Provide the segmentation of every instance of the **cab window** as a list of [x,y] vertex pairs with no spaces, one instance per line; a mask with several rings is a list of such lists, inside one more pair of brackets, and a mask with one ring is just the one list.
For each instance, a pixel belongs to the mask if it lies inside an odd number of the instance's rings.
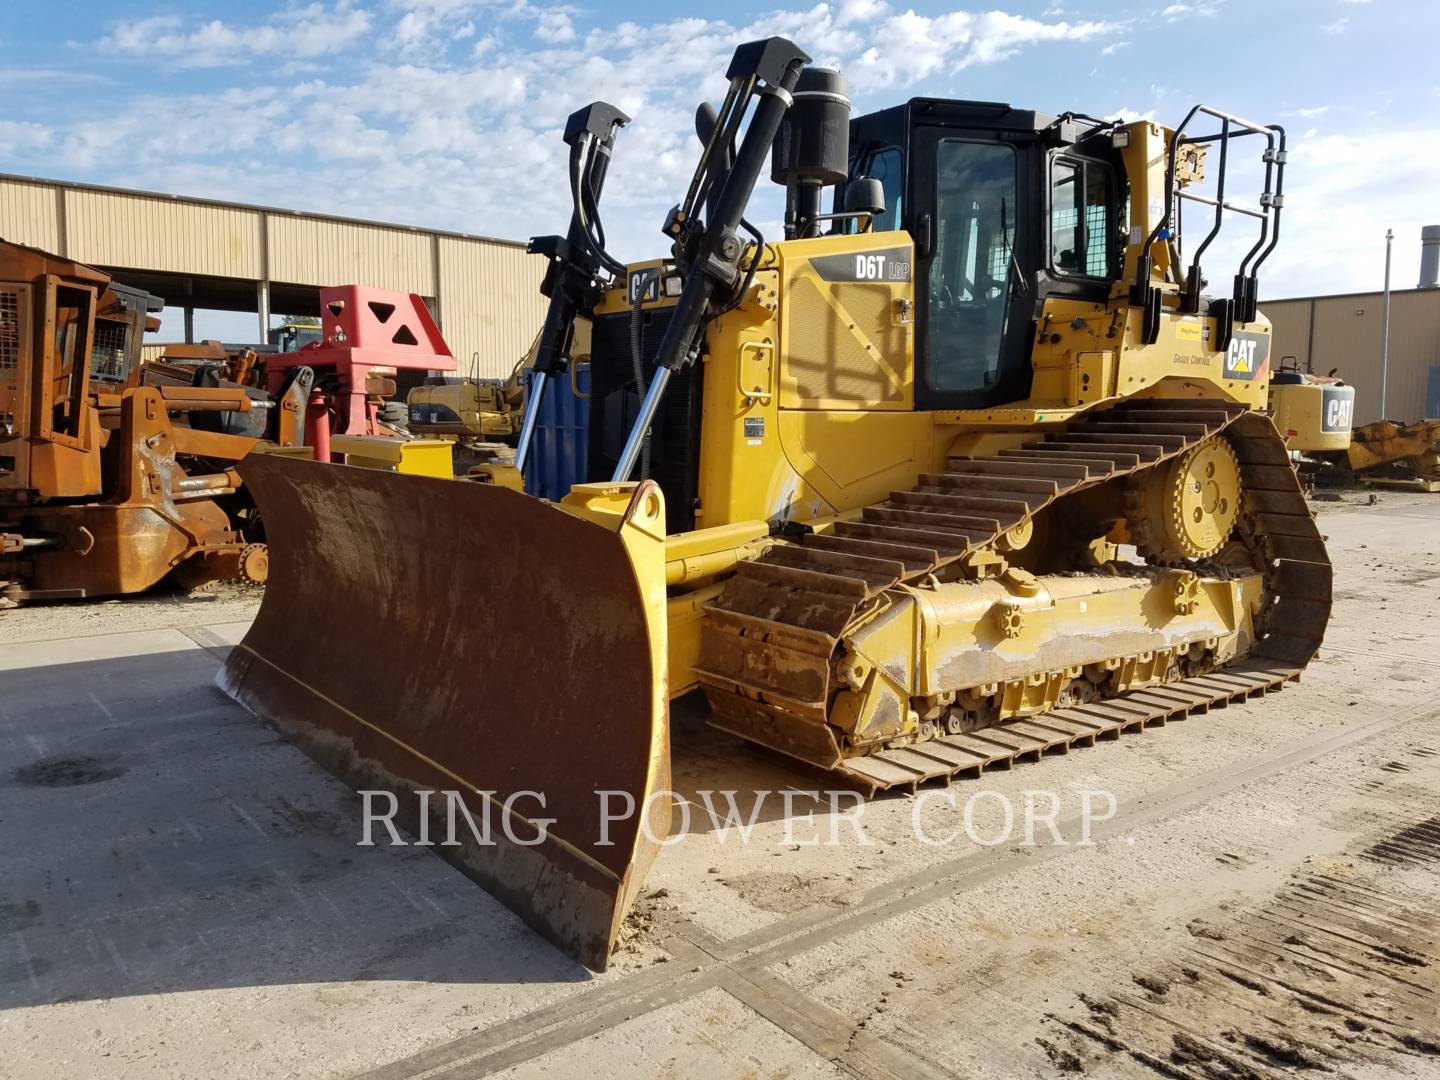
[[1111,171],[1097,162],[1061,157],[1052,161],[1050,193],[1050,266],[1057,274],[1101,278],[1112,277],[1115,229]]
[[929,265],[927,287],[927,371],[930,388],[941,393],[973,393],[993,389],[1000,381],[1001,354],[1013,266],[1017,205],[1017,163],[1015,150],[1006,144],[945,139],[937,145],[935,251]]

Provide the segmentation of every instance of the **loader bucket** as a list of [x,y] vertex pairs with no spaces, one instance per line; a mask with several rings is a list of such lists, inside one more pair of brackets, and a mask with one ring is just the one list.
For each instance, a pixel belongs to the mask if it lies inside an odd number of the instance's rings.
[[[238,467],[265,523],[272,569],[263,605],[245,639],[232,651],[217,681],[232,698],[289,735],[323,766],[362,791],[381,789],[398,798],[396,819],[573,957],[602,972],[621,921],[669,827],[668,798],[646,799],[669,785],[663,499],[654,483],[579,486],[559,505],[496,486],[253,454]],[[634,798],[634,814],[602,822],[602,807],[620,816],[627,802],[620,791]],[[375,794],[368,800],[374,813],[384,813],[389,797]],[[375,825],[374,843],[392,843],[384,826]]]

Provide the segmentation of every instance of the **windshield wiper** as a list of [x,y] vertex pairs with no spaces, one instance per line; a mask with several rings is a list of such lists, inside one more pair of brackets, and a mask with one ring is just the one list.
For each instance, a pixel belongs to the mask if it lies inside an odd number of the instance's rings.
[[1029,286],[1018,264],[1010,239],[1007,210],[1007,200],[1002,196],[1000,203],[1000,221],[1002,237],[1007,263],[1006,279],[1008,291],[1013,272],[1014,279],[1018,284],[1020,293],[1028,292]]

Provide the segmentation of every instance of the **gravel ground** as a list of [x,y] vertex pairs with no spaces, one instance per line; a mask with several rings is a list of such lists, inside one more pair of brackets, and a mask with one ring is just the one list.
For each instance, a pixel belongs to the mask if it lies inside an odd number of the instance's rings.
[[0,645],[44,641],[61,641],[81,637],[167,628],[202,626],[252,620],[262,598],[263,589],[231,583],[218,583],[193,592],[157,590],[143,596],[95,601],[71,601],[0,611]]

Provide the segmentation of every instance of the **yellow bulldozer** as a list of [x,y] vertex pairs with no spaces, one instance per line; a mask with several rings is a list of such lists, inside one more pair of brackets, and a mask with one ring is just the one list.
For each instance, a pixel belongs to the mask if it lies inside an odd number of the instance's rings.
[[[1256,307],[1257,272],[1280,238],[1285,132],[1198,105],[1175,127],[1047,115],[990,102],[919,99],[852,119],[844,78],[777,37],[737,48],[722,105],[699,109],[700,162],[663,228],[669,254],[627,266],[606,251],[599,209],[608,164],[627,116],[600,101],[574,114],[565,128],[573,209],[568,234],[530,242],[548,260],[546,313],[514,463],[527,476],[550,394],[571,368],[576,318],[591,321],[586,436],[566,487],[541,493],[259,456],[240,468],[264,514],[274,557],[271,584],[253,627],[222,669],[221,686],[356,786],[394,792],[411,827],[439,826],[441,805],[456,798],[490,833],[437,849],[577,959],[600,970],[670,822],[669,700],[697,689],[708,697],[712,724],[874,795],[966,774],[1266,692],[1295,678],[1315,653],[1330,615],[1331,566],[1281,437],[1266,411],[1271,333]],[[1201,258],[1223,224],[1240,222],[1255,238],[1223,296],[1207,292]],[[745,214],[766,160],[787,195],[783,237],[764,236]],[[1247,155],[1264,185],[1250,204],[1198,190]]]
[[1352,441],[1336,464],[1352,473],[1362,473],[1391,467],[1403,475],[1412,476],[1427,486],[1440,483],[1440,419],[1424,419],[1408,423],[1384,420],[1367,424],[1356,430]]

